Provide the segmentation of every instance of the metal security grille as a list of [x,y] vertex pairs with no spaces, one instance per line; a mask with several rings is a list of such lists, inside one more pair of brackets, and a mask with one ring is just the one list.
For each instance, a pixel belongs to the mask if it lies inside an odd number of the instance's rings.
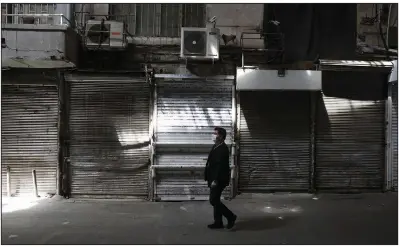
[[[9,23],[7,21],[7,17],[6,15],[10,13],[9,10],[10,4],[6,4],[2,3],[1,6],[1,15],[2,15],[1,22],[2,24]],[[10,18],[8,18],[10,21],[11,23],[12,21],[12,19]]]
[[[162,200],[172,200],[176,199],[191,200],[206,200],[209,193],[203,174],[207,156],[213,144],[211,138],[214,127],[218,126],[223,127],[227,130],[226,142],[229,146],[232,142],[232,81],[187,80],[185,81],[159,81],[158,85],[156,141],[156,166],[157,174],[155,184],[155,197]],[[225,195],[229,193],[230,188],[226,188]]]
[[398,85],[399,84],[395,83],[392,88],[392,136],[393,160],[392,158],[393,166],[393,185],[396,192],[398,189]]
[[180,30],[182,26],[195,27],[205,27],[205,4],[198,4],[194,3],[186,4],[174,4],[170,3],[164,4],[147,4],[149,3],[141,4],[110,4],[110,11],[112,14],[112,18],[119,21],[125,21],[128,27],[129,33],[135,36],[146,37],[180,37]]
[[317,189],[355,190],[370,189],[381,189],[383,185],[383,177],[385,150],[385,132],[384,117],[385,107],[383,101],[361,101],[323,96],[318,105],[316,129],[316,185]]
[[[2,4],[2,23],[13,24],[21,24],[26,23],[27,16],[23,15],[43,15],[41,16],[37,16],[33,18],[33,23],[29,24],[54,24],[59,23],[59,17],[53,15],[56,14],[56,8],[57,4],[43,3],[41,4]],[[7,14],[17,14],[22,16],[3,16]]]
[[280,191],[289,191],[308,190],[310,178],[310,127],[311,120],[310,111],[310,92],[274,92],[268,91],[266,92],[240,92],[240,127],[239,134],[240,138],[239,179],[239,190],[245,192]]
[[2,85],[1,117],[2,127],[1,133],[2,137],[2,195],[7,194],[7,167],[10,167],[11,189],[11,194],[18,196],[21,195],[33,195],[34,189],[32,171],[36,169],[38,194],[44,194],[48,193],[55,194],[56,190],[58,159],[58,94],[56,87],[46,86],[32,86]]
[[149,142],[149,87],[145,79],[137,78],[104,77],[92,79],[76,79],[70,82],[70,152],[71,192],[72,196],[113,197],[147,197],[148,192]]

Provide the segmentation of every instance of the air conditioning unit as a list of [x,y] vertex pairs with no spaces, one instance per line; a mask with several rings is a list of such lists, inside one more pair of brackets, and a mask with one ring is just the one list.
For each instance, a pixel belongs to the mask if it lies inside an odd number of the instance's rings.
[[202,60],[219,60],[219,39],[220,33],[219,29],[215,28],[202,28],[186,27],[181,28],[181,52],[180,56],[185,59]]
[[94,50],[106,50],[121,49],[125,49],[127,45],[127,42],[125,30],[125,26],[123,22],[94,20],[88,20],[85,27],[85,31],[84,42],[87,49]]

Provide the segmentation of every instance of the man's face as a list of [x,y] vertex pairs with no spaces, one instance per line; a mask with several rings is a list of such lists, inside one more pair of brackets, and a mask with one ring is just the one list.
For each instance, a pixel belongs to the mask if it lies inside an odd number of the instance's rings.
[[218,131],[214,130],[213,134],[213,138],[212,138],[215,143],[220,141],[221,138],[220,137],[218,133]]

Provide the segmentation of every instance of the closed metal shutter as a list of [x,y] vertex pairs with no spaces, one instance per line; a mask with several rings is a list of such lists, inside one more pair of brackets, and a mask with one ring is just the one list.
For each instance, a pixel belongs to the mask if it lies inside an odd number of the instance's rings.
[[268,92],[240,92],[240,138],[239,171],[239,190],[245,192],[282,191],[309,190],[310,177],[310,137],[311,122],[310,109],[311,111],[310,102],[311,97],[309,92]]
[[36,170],[38,193],[43,195],[47,193],[54,194],[56,193],[58,158],[58,94],[56,86],[34,86],[2,85],[1,123],[2,149],[2,194],[7,195],[7,166],[10,166],[11,190],[11,194],[18,196],[23,195],[33,195],[34,189],[33,183],[32,170]]
[[[209,190],[204,179],[204,170],[208,154],[213,144],[211,139],[214,127],[218,126],[227,129],[226,143],[231,147],[232,140],[232,81],[190,80],[184,81],[158,81],[158,88],[157,112],[156,161],[156,166],[168,166],[173,168],[157,168],[157,174],[155,184],[155,198],[162,200],[206,200],[209,194]],[[226,195],[230,192],[230,186],[224,190]]]
[[398,85],[399,84],[395,83],[392,88],[392,140],[393,146],[392,144],[393,150],[393,160],[392,158],[393,164],[393,185],[396,192],[398,189]]
[[88,78],[78,81],[72,81],[70,85],[70,139],[71,185],[71,196],[109,197],[113,198],[130,196],[144,198],[148,195],[149,140],[149,87],[145,79],[139,78],[135,79],[131,78],[106,77],[93,79]]
[[385,155],[385,106],[384,101],[363,101],[323,96],[318,105],[316,129],[316,185],[317,189],[355,190],[370,189],[381,189],[383,185],[383,174]]

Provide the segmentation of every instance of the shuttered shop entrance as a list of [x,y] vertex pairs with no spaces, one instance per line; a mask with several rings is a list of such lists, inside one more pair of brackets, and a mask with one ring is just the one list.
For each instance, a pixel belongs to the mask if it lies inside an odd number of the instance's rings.
[[385,117],[384,113],[385,106],[384,101],[366,101],[352,100],[323,96],[318,105],[316,129],[316,163],[315,168],[317,189],[326,190],[330,189],[343,190],[382,189],[383,183],[383,178],[385,154]]
[[[232,139],[232,81],[197,80],[173,81],[157,80],[157,116],[156,149],[156,172],[154,197],[159,200],[206,200],[209,194],[209,190],[204,179],[204,172],[207,156],[213,144],[211,139],[214,127],[219,126],[227,130],[226,143],[231,147]],[[224,195],[228,195],[230,188],[226,188]]]
[[392,90],[392,136],[393,160],[392,158],[393,166],[393,185],[396,192],[398,189],[398,85],[396,81],[393,85]]
[[7,85],[2,85],[1,115],[2,119],[1,131],[2,139],[2,194],[7,195],[7,167],[10,167],[11,189],[11,194],[16,196],[29,195],[33,195],[34,191],[32,170],[36,170],[38,193],[43,195],[47,193],[54,194],[56,193],[58,158],[58,94],[56,86],[39,86],[35,85],[29,86]]
[[240,92],[240,139],[239,174],[239,190],[243,192],[286,191],[297,191],[309,189],[310,173],[310,130],[311,126],[310,111],[310,92],[281,92],[265,91],[263,92]]
[[104,77],[92,79],[88,78],[70,81],[70,156],[71,190],[72,196],[106,197],[133,197],[146,198],[148,193],[149,142],[149,87],[145,79],[137,78]]

